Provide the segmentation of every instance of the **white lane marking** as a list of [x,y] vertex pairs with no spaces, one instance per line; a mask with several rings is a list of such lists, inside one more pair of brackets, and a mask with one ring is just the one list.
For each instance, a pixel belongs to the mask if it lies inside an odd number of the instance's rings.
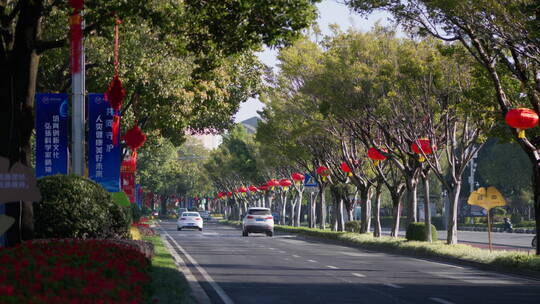
[[317,263],[317,261],[313,260],[307,260],[308,262]]
[[358,273],[350,273],[353,275],[359,277],[366,277],[366,275]]
[[453,302],[442,299],[441,298],[431,297],[432,298],[428,298],[431,300],[438,303],[445,304],[454,304]]
[[267,248],[271,250],[277,250],[274,248]]
[[285,251],[278,251],[279,253],[284,254],[287,252]]
[[359,257],[375,256],[379,256],[382,254],[368,253],[363,253],[345,252],[339,252],[342,254],[350,256]]
[[294,256],[292,257],[299,258],[300,256],[295,254],[291,256]]
[[[181,250],[184,255],[197,269],[205,279],[214,289],[221,299],[225,304],[234,304],[234,303],[231,299],[224,291],[212,278],[205,270],[205,269],[201,267],[191,255],[190,255],[171,237],[172,240],[175,245]],[[170,236],[167,231],[163,231],[166,235],[170,237]]]
[[464,267],[448,264],[436,262],[424,260],[421,260],[424,262],[440,265],[449,267],[461,269],[465,269]]
[[325,266],[332,269],[339,269],[339,268],[334,266],[328,265]]
[[401,286],[396,284],[390,283],[385,283],[384,285],[389,287],[396,288],[404,288]]

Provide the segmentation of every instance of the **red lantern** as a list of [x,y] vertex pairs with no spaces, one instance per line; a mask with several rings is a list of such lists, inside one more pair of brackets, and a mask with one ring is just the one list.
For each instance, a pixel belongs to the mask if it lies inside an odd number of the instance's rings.
[[243,186],[239,188],[238,191],[239,192],[243,195],[244,194],[249,190],[245,187]]
[[380,163],[378,162],[386,159],[386,158],[377,148],[373,148],[373,147],[368,149],[368,157],[373,160],[374,160],[374,165],[376,166]]
[[525,130],[536,126],[539,120],[539,116],[534,110],[525,108],[515,108],[517,109],[512,109],[508,111],[505,117],[506,123],[511,127],[517,129],[518,133],[518,138],[525,138]]
[[341,169],[346,173],[347,173],[348,176],[352,176],[352,172],[350,168],[347,163],[347,161],[346,163],[345,161],[341,163]]
[[293,173],[291,177],[292,177],[292,178],[295,182],[297,184],[303,183],[302,182],[305,178],[303,174],[299,173]]
[[270,188],[272,190],[274,190],[274,187],[276,187],[280,185],[279,183],[280,182],[275,179],[270,179],[272,180],[269,180],[267,184]]
[[414,153],[419,154],[419,159],[420,163],[425,161],[424,155],[423,157],[422,150],[424,154],[431,154],[436,150],[436,146],[432,146],[430,140],[428,139],[419,139],[417,140],[411,144],[411,148]]
[[131,150],[135,151],[139,148],[144,144],[146,140],[146,136],[139,127],[138,125],[135,125],[125,133],[123,138],[126,142],[126,143],[131,149]]
[[257,188],[262,191],[267,191],[269,188],[269,186],[267,185],[262,185]]
[[69,6],[77,10],[81,10],[82,9],[84,4],[84,0],[68,0]]
[[284,191],[288,191],[288,189],[292,184],[292,182],[288,179],[282,179],[279,181],[279,185],[282,186]]
[[316,172],[317,172],[318,175],[322,176],[322,180],[325,181],[327,176],[330,175],[330,170],[325,166],[322,166],[318,167]]
[[229,191],[228,193],[227,191],[227,196],[229,197],[233,196],[233,193]]
[[252,185],[250,187],[249,185],[249,190],[252,192],[257,192],[258,191],[257,187],[256,187]]

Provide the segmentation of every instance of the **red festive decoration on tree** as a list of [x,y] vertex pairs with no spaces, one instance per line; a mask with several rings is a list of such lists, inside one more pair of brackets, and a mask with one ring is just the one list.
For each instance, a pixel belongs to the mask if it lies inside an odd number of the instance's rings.
[[506,123],[511,127],[517,129],[518,133],[518,138],[525,138],[525,130],[536,126],[539,120],[539,116],[534,110],[526,108],[516,108],[508,111],[505,117]]
[[345,161],[341,163],[341,169],[346,173],[347,173],[348,176],[352,176],[352,172],[350,168],[347,163],[347,161],[346,163]]
[[267,191],[269,188],[269,186],[267,185],[262,185],[257,188],[262,191]]
[[318,175],[322,176],[322,180],[325,181],[326,181],[327,176],[330,175],[330,170],[325,166],[321,166],[319,167],[318,167],[316,172],[317,172]]
[[284,188],[283,189],[284,191],[288,191],[288,189],[292,184],[292,182],[288,179],[282,179],[279,181],[279,185]]
[[305,178],[303,174],[299,173],[293,173],[291,176],[291,177],[294,181],[297,184],[303,183],[302,182]]
[[124,100],[126,92],[122,85],[122,82],[119,77],[118,72],[119,61],[118,60],[118,48],[119,50],[118,35],[119,37],[118,30],[119,25],[121,22],[117,18],[115,28],[115,75],[110,83],[108,88],[105,94],[105,98],[109,103],[114,111],[113,124],[112,130],[113,134],[113,144],[116,146],[119,129],[120,121],[120,117],[118,113],[120,110]]
[[118,140],[120,128],[120,116],[116,115],[114,116],[113,117],[112,128],[113,140],[113,144],[115,147],[118,143]]
[[374,164],[376,167],[379,163],[381,161],[386,159],[386,155],[385,157],[377,148],[373,148],[373,147],[368,149],[368,157],[373,160],[374,160]]
[[245,187],[243,186],[239,188],[238,191],[239,192],[243,195],[249,190]]
[[146,136],[139,127],[138,125],[135,125],[124,134],[123,138],[128,146],[130,147],[132,151],[136,151],[139,148],[144,144],[146,140]]
[[430,141],[431,140],[423,138],[425,139],[419,139],[414,142],[411,144],[411,148],[414,153],[419,154],[419,161],[424,163],[425,159],[425,158],[422,152],[427,155],[428,154],[432,154],[435,149],[436,151],[436,147],[434,145],[432,146]]
[[233,193],[229,191],[227,194],[228,198],[229,197],[233,196]]
[[68,0],[69,6],[75,9],[76,10],[82,10],[82,9],[84,5],[84,0]]
[[256,186],[252,185],[250,187],[249,185],[249,190],[252,192],[257,192],[258,190],[258,188]]
[[280,182],[275,179],[272,179],[268,181],[267,185],[272,188],[270,189],[273,190],[274,190],[274,187],[281,185],[278,183]]

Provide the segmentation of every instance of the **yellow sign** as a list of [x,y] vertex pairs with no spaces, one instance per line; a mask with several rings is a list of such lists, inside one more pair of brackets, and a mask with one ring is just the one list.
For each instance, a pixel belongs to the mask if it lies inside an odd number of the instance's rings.
[[489,187],[487,188],[481,187],[475,191],[471,192],[471,193],[468,199],[468,204],[473,205],[479,206],[489,211],[492,208],[500,206],[504,206],[507,204],[506,201],[500,192],[494,187]]

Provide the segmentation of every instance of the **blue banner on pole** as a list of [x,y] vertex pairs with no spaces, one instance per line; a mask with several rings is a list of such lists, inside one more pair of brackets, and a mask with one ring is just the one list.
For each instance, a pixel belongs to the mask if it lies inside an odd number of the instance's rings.
[[36,112],[36,177],[40,177],[57,174],[68,174],[68,156],[67,137],[68,115],[68,95],[64,93],[37,93],[35,106]]
[[121,155],[120,144],[118,139],[116,147],[113,143],[113,135],[112,128],[114,111],[105,99],[104,94],[88,94],[88,123],[89,127],[88,142],[88,177],[103,186],[108,192],[116,192],[120,191],[120,177]]

